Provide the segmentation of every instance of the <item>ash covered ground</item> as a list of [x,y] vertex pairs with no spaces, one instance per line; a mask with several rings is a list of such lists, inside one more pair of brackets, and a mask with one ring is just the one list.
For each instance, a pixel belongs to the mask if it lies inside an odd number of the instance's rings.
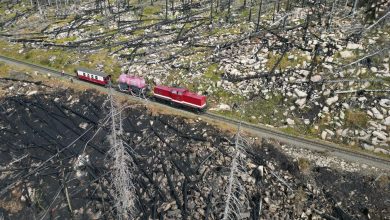
[[[108,114],[107,97],[94,91],[74,91],[34,82],[26,81],[0,79],[1,94],[0,103],[0,219],[117,219],[113,203],[109,165],[107,152],[110,146],[108,139],[110,129],[102,123]],[[225,193],[234,143],[233,134],[225,133],[200,120],[152,113],[143,107],[133,105],[123,111],[124,140],[135,163],[133,181],[136,186],[136,219],[221,219],[226,198]],[[245,166],[248,172],[238,177],[248,193],[238,196],[243,202],[242,219],[347,219],[388,219],[390,215],[389,203],[390,193],[388,176],[376,174],[371,176],[312,165],[309,161],[296,160],[285,155],[279,147],[264,139],[253,140],[252,144],[245,149]]]

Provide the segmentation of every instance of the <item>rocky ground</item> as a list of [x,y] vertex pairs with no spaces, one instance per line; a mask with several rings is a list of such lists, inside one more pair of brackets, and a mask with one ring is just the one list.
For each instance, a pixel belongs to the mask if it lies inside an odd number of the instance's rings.
[[[10,75],[17,78],[4,77],[0,79],[0,190],[0,217],[7,219],[67,219],[116,219],[113,204],[108,150],[111,146],[108,140],[109,128],[103,124],[108,114],[107,97],[94,91],[69,89],[69,83],[52,84],[48,80],[36,82],[32,76],[14,73]],[[130,106],[123,114],[124,141],[135,163],[133,181],[136,186],[136,219],[221,219],[226,198],[225,191],[233,155],[234,139],[233,134],[223,132],[200,120],[153,113],[141,106]],[[323,159],[324,163],[319,163],[321,155],[283,146],[274,141],[245,137],[249,141],[243,153],[245,172],[238,175],[246,193],[239,196],[243,204],[241,215],[243,219],[269,219],[273,218],[290,219],[387,219],[390,214],[389,206],[390,186],[389,176],[382,171],[330,158]]]
[[[261,21],[257,27],[258,1],[212,1],[213,5],[209,2],[194,1],[170,2],[168,13],[165,13],[165,1],[137,2],[129,1],[130,5],[121,7],[122,3],[107,5],[98,1],[82,1],[77,4],[71,1],[59,2],[61,7],[52,3],[31,6],[30,1],[5,1],[0,4],[0,14],[1,34],[7,41],[1,41],[1,53],[62,69],[71,71],[77,66],[84,66],[105,71],[116,76],[123,71],[145,77],[150,84],[167,84],[184,86],[200,93],[208,94],[211,110],[255,123],[269,124],[295,134],[310,136],[372,151],[389,156],[390,135],[389,62],[390,33],[387,1],[373,0],[367,1],[262,1]],[[229,2],[231,10],[226,9]],[[358,2],[355,8],[353,2]]]

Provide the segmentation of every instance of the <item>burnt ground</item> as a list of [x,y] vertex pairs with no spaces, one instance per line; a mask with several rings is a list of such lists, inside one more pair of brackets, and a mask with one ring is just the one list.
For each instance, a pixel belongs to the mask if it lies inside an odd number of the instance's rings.
[[[93,91],[75,91],[56,88],[41,84],[0,79],[0,86],[3,96],[0,101],[0,218],[11,219],[116,219],[110,185],[110,170],[107,162],[109,145],[108,136],[110,129],[102,124],[108,113],[105,96],[99,95]],[[122,138],[129,146],[129,152],[136,164],[135,173],[137,219],[220,219],[223,211],[224,190],[231,160],[231,151],[234,141],[232,135],[221,131],[202,121],[194,119],[186,119],[175,116],[152,114],[146,108],[134,106],[125,110],[123,124],[125,132]],[[265,140],[258,140],[248,147],[246,165],[249,174],[240,176],[248,194],[241,198],[245,201],[243,212],[244,219],[258,219],[260,211],[262,219],[370,219],[390,219],[390,188],[388,176],[379,177],[340,171],[324,167],[304,167],[282,153],[278,147]],[[71,209],[66,198],[66,188],[68,192]]]

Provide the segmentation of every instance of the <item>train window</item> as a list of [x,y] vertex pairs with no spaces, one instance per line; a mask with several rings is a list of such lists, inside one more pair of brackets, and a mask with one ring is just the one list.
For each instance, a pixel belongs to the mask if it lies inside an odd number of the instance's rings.
[[182,92],[178,92],[178,95],[183,95],[183,93]]
[[96,75],[95,77],[96,81],[98,78]]
[[172,90],[171,93],[173,94],[177,94],[177,91],[176,90]]
[[86,76],[86,73],[83,73],[83,76]]

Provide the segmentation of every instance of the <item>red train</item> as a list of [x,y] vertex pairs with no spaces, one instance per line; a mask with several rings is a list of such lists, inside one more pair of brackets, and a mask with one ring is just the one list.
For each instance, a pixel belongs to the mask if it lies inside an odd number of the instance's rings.
[[[162,85],[156,85],[153,89],[152,97],[156,99],[156,100],[165,101],[175,106],[184,107],[188,107],[194,110],[202,111],[206,109],[207,103],[207,97],[203,95],[199,95],[188,90],[184,88],[170,87]],[[134,96],[145,98],[148,96],[148,87],[145,81],[142,77],[132,76],[125,74],[121,74],[118,79],[118,87],[120,91],[128,93]],[[91,70],[84,68],[78,68],[76,71],[77,77],[81,80],[89,81],[90,82],[101,85],[108,85],[111,79],[111,75],[108,75],[102,72]]]

